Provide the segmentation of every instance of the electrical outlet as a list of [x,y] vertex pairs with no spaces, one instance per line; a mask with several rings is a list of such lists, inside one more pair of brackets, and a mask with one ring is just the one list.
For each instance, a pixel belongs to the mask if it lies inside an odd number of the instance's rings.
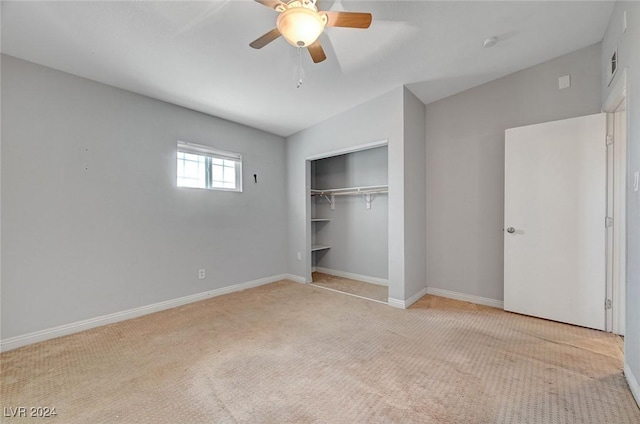
[[205,269],[200,269],[198,273],[198,278],[200,279],[204,279],[206,274],[205,273]]
[[297,260],[301,260],[302,258],[301,252],[297,252]]

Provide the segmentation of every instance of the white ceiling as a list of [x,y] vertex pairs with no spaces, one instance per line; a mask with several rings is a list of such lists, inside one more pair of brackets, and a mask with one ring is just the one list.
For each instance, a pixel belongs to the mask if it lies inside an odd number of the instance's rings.
[[[285,136],[306,128],[401,85],[407,85],[423,102],[428,103],[527,67],[601,41],[613,6],[613,2],[511,2],[345,1],[318,0],[319,9],[372,12],[374,21],[368,30],[327,28],[321,38],[328,60],[314,65],[307,52],[303,51],[304,84],[296,89],[297,50],[281,38],[259,50],[250,49],[249,43],[275,26],[277,13],[251,0],[228,0],[223,1],[116,2],[112,1],[70,2],[2,2],[2,52],[16,57]],[[491,49],[482,48],[482,40],[495,35],[501,40]]]

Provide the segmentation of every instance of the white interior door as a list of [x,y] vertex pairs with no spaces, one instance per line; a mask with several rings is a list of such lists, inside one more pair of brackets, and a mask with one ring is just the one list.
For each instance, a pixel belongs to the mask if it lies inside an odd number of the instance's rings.
[[504,304],[505,310],[601,330],[605,330],[606,260],[606,113],[510,129],[505,132],[505,206],[504,261],[505,281]]

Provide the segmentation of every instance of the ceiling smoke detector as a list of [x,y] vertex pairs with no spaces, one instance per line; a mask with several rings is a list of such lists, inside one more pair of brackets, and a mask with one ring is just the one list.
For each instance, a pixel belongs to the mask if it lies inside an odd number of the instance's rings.
[[484,40],[482,45],[483,45],[484,48],[488,48],[492,47],[498,42],[498,38],[496,37],[489,37]]

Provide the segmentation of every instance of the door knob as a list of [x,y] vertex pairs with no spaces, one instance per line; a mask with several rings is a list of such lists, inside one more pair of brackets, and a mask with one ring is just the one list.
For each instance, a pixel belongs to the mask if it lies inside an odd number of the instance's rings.
[[515,231],[516,231],[514,227],[508,227],[506,231],[511,234],[515,233]]

